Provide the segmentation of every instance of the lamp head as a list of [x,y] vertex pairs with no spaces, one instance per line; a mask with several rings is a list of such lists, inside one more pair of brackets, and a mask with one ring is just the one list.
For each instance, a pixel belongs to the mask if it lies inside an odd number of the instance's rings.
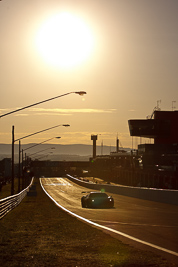
[[68,124],[63,124],[62,126],[67,127],[71,126]]
[[84,91],[78,91],[74,93],[81,95],[79,96],[83,96],[84,94],[88,94]]

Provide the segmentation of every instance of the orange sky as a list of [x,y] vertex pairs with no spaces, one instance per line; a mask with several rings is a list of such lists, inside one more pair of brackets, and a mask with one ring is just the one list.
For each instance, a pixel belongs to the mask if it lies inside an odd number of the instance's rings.
[[[115,140],[117,135],[124,147],[131,147],[132,142],[129,132],[128,119],[143,119],[150,115],[159,100],[161,110],[172,110],[172,104],[175,109],[178,105],[178,77],[177,73],[178,65],[178,0],[160,0],[154,1],[130,0],[101,0],[41,1],[15,1],[5,0],[0,2],[0,34],[1,38],[0,47],[0,86],[1,90],[0,107],[1,114],[46,99],[73,91],[86,91],[87,95],[83,97],[72,94],[0,119],[1,126],[0,137],[0,143],[11,143],[11,133],[12,125],[15,125],[15,137],[19,138],[34,132],[60,124],[71,124],[70,128],[61,127],[23,140],[23,143],[40,142],[54,136],[61,136],[60,144],[74,144],[78,143],[91,144],[91,134],[98,134],[98,145],[103,140],[104,145],[115,145]],[[36,39],[42,26],[50,19],[64,12],[83,23],[86,28],[83,33],[77,32],[74,19],[67,27],[63,25],[67,34],[67,43],[62,49],[60,43],[59,26],[56,25],[55,32],[58,37],[56,46],[47,47],[58,61],[56,49],[59,45],[59,51],[65,48],[71,59],[74,55],[78,59],[87,45],[86,41],[89,35],[83,34],[88,30],[92,37],[92,47],[83,60],[79,59],[77,63],[66,67],[61,64],[54,65],[46,60],[45,56],[41,54],[36,44]],[[46,40],[43,36],[44,48],[53,37],[49,34],[52,30],[46,31]],[[74,54],[69,53],[72,46]]]

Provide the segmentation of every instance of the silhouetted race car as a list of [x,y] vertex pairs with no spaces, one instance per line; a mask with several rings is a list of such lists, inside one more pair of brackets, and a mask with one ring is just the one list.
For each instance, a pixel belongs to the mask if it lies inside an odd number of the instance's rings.
[[83,208],[112,208],[114,205],[114,200],[110,195],[109,197],[106,193],[98,192],[90,192],[88,195],[84,196],[82,196],[81,200],[81,204]]

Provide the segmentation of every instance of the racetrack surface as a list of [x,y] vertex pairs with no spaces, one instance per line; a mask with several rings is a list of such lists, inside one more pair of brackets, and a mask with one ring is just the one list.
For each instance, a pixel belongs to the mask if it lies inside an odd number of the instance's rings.
[[[115,202],[114,208],[110,209],[90,209],[81,207],[81,198],[85,193],[89,192],[89,190],[73,183],[66,178],[42,178],[42,183],[45,189],[55,201],[68,210],[95,223],[105,226],[145,242],[158,246],[157,252],[158,252],[165,256],[165,255],[175,257],[176,252],[178,256],[178,221],[177,206],[154,202],[113,194]],[[134,242],[136,246],[140,246],[144,249],[148,249],[148,246],[144,246],[143,243],[136,242],[119,234],[120,239],[124,238],[126,242],[130,243]],[[162,251],[161,248],[167,249],[171,253]],[[151,246],[150,249],[154,249]]]

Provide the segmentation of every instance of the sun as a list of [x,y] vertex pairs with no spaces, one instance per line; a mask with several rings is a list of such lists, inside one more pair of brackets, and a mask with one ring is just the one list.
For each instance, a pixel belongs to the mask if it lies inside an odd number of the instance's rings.
[[51,17],[42,24],[37,33],[36,40],[36,46],[39,53],[44,60],[49,64],[57,67],[68,68],[75,66],[81,63],[91,56],[94,45],[94,37],[90,29],[86,23],[81,19],[77,16],[66,12],[63,12]]

